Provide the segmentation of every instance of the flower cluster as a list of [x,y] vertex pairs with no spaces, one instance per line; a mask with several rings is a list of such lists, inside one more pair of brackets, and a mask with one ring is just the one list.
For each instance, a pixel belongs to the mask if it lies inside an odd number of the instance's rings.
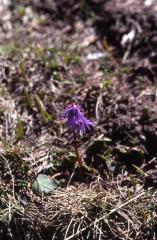
[[81,110],[80,106],[75,104],[72,104],[67,106],[64,112],[61,116],[61,119],[67,119],[67,124],[69,128],[76,136],[85,134],[86,132],[90,131],[93,126],[93,123],[85,117],[83,112]]

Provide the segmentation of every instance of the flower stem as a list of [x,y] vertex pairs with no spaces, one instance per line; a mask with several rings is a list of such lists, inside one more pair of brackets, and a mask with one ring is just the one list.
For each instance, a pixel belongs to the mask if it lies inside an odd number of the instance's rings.
[[77,161],[80,168],[84,167],[83,166],[82,161],[79,154],[79,151],[76,138],[76,134],[74,132],[74,147],[76,155],[76,161]]

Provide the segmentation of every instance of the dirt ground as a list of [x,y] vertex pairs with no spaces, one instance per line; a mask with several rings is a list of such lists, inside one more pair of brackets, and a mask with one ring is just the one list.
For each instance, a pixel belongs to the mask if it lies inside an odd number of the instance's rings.
[[[157,190],[157,90],[157,4],[155,0],[90,0],[86,1],[62,0],[31,0],[17,1],[1,0],[0,5],[0,239],[28,240],[75,239],[111,239],[118,240],[122,239],[151,240],[157,239]],[[94,130],[79,139],[79,146],[82,157],[87,166],[82,169],[74,169],[75,157],[70,138],[65,125],[60,120],[60,115],[67,105],[72,103],[78,104],[84,109],[86,116],[94,122]],[[56,178],[60,184],[59,189],[52,194],[44,196],[36,193],[32,190],[32,184],[37,175],[42,173]]]

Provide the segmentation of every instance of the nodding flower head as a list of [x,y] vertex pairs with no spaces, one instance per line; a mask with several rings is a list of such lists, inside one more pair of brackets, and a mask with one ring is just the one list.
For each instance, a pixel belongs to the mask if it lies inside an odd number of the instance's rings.
[[70,130],[76,135],[82,135],[89,131],[90,131],[93,126],[93,123],[85,117],[83,112],[81,110],[80,106],[75,104],[72,104],[67,106],[64,112],[61,116],[61,119],[63,119],[67,118],[67,124]]

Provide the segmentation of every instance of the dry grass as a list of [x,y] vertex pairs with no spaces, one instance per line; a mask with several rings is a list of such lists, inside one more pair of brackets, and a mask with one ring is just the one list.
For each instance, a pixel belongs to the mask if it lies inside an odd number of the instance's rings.
[[[108,239],[108,237],[116,239],[137,239],[139,233],[141,228],[147,227],[151,230],[153,230],[151,225],[156,225],[152,215],[155,213],[155,208],[157,193],[150,190],[146,191],[140,190],[128,196],[127,192],[122,189],[118,190],[113,188],[110,192],[100,187],[101,181],[95,183],[95,186],[87,189],[79,189],[70,187],[64,191],[58,192],[47,200],[43,201],[44,211],[43,215],[39,209],[32,217],[43,219],[43,224],[53,228],[57,234],[59,233],[62,238],[66,240],[75,239]],[[32,213],[29,209],[25,211],[28,215]],[[154,210],[151,211],[152,206]],[[55,240],[55,233],[54,238]]]
[[[50,196],[38,196],[33,193],[29,187],[25,188],[19,192],[17,192],[16,185],[13,178],[9,164],[4,156],[1,155],[8,167],[8,171],[11,176],[10,184],[7,185],[1,182],[1,195],[0,222],[4,224],[2,228],[7,227],[6,235],[13,239],[18,239],[15,237],[19,234],[27,236],[27,239],[62,239],[66,240],[75,239],[145,239],[156,239],[156,232],[155,227],[157,223],[156,209],[157,191],[150,189],[144,190],[142,185],[137,184],[136,189],[122,186],[119,177],[115,182],[114,178],[107,182],[97,176],[95,180],[88,187],[86,184],[70,185],[66,188],[60,189]],[[20,196],[24,196],[22,195],[29,196],[29,201],[25,207]]]

